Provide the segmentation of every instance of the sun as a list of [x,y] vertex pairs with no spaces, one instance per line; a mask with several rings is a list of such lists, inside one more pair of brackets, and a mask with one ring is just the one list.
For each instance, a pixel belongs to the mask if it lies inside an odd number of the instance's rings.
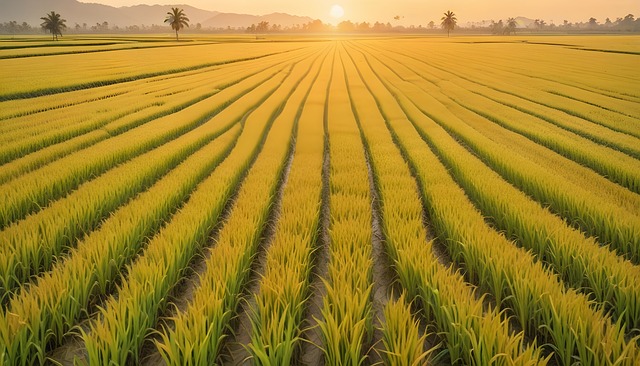
[[342,6],[336,4],[331,7],[330,14],[333,18],[338,19],[344,16],[344,10]]

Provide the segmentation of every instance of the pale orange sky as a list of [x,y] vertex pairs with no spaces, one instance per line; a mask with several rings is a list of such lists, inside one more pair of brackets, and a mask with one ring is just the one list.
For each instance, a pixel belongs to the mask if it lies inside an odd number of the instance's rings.
[[[227,12],[244,13],[260,15],[275,12],[284,12],[295,15],[305,15],[335,24],[342,20],[391,22],[393,24],[416,25],[421,24],[425,25],[431,20],[438,22],[443,12],[450,10],[457,14],[459,23],[521,16],[544,19],[548,24],[552,20],[559,25],[565,18],[571,22],[586,21],[592,16],[603,22],[607,16],[613,20],[630,13],[640,17],[640,0],[390,0],[212,0],[80,0],[84,2],[101,3],[116,6],[126,6],[138,4],[186,4],[203,9]],[[329,13],[331,8],[335,4],[343,6],[345,14],[341,19],[332,18]],[[400,21],[394,21],[395,14],[405,18]]]

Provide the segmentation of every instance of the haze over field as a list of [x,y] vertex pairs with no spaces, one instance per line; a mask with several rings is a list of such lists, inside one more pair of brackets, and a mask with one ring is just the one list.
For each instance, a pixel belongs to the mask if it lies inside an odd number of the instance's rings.
[[640,14],[640,2],[636,0],[540,0],[534,1],[490,0],[481,1],[471,0],[399,0],[395,1],[379,0],[274,0],[270,1],[256,0],[237,0],[231,1],[197,0],[81,0],[85,2],[95,2],[115,6],[128,6],[140,4],[173,4],[183,2],[202,9],[229,12],[259,14],[266,14],[274,12],[281,12],[321,19],[326,22],[336,23],[336,18],[331,15],[332,5],[339,5],[345,10],[342,18],[357,21],[392,21],[395,15],[403,17],[398,23],[403,24],[426,24],[425,19],[435,19],[441,12],[450,9],[457,13],[459,21],[463,22],[521,16],[559,21],[566,19],[570,21],[582,21],[590,17],[614,19],[629,13],[636,15]]

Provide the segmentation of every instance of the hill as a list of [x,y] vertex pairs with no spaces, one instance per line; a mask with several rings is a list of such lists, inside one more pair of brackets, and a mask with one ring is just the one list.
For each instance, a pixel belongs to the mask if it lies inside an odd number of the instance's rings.
[[[40,17],[53,10],[61,14],[68,27],[73,27],[76,23],[81,25],[85,23],[90,26],[99,23],[108,22],[110,26],[117,26],[122,27],[136,25],[145,25],[162,24],[166,13],[171,9],[171,5],[140,5],[125,7],[115,7],[93,3],[83,3],[76,0],[22,0],[7,2],[0,13],[0,23],[15,20],[19,23],[26,22],[34,27],[40,24]],[[211,27],[217,28],[224,27],[246,27],[264,20],[272,24],[280,24],[284,26],[307,23],[313,18],[290,15],[283,13],[276,13],[264,15],[236,14],[205,10],[182,4],[173,5],[183,9],[189,18],[191,24],[201,23],[204,28]]]

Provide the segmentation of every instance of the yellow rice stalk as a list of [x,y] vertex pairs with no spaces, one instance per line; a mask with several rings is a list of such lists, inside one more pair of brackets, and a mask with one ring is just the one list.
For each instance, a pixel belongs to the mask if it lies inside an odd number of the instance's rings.
[[302,321],[309,292],[309,284],[313,248],[317,241],[321,206],[324,133],[323,121],[327,90],[330,77],[333,54],[330,54],[324,62],[317,79],[313,84],[303,107],[298,124],[295,153],[287,182],[282,197],[282,204],[273,240],[267,253],[265,268],[254,306],[250,309],[252,322],[252,340],[248,347],[253,357],[253,363],[261,365],[282,365],[294,363],[302,332]]
[[328,277],[326,281],[326,294],[323,299],[322,318],[319,324],[324,343],[323,347],[326,363],[332,365],[360,365],[366,360],[364,346],[372,335],[372,315],[370,299],[372,277],[371,236],[371,201],[365,157],[347,92],[341,60],[336,53],[329,92],[328,111],[328,128],[330,163],[329,185],[330,189],[330,233]]
[[[486,225],[482,216],[476,210],[442,165],[424,142],[422,149],[406,145],[410,139],[420,139],[414,129],[413,134],[398,138],[421,180],[421,189],[427,203],[431,218],[440,235],[445,236],[454,261],[463,262],[469,278],[491,292],[500,304],[504,301],[509,306],[515,317],[526,332],[534,335],[537,330],[543,336],[545,341],[552,343],[559,362],[570,365],[574,357],[579,357],[583,362],[632,364],[638,361],[640,355],[634,342],[626,343],[620,324],[613,324],[601,311],[593,311],[585,297],[563,288],[554,276],[545,271],[540,263],[534,263],[528,253],[518,249]],[[387,85],[404,109],[408,117],[414,119],[420,113],[395,86]],[[399,105],[388,103],[382,107],[398,109]],[[372,62],[376,71],[382,72],[383,68]],[[398,132],[391,119],[394,131]]]
[[[213,175],[199,185],[198,189],[192,193],[189,201],[157,235],[152,239],[143,255],[127,269],[128,277],[119,290],[117,300],[114,296],[106,302],[99,320],[93,323],[88,334],[83,332],[83,337],[89,356],[89,363],[102,363],[114,360],[121,365],[130,359],[137,360],[139,350],[148,331],[154,324],[159,311],[166,303],[166,297],[171,289],[178,281],[190,261],[206,243],[209,234],[218,220],[226,201],[231,193],[239,183],[244,171],[258,151],[272,115],[276,112],[282,96],[274,94],[255,110],[245,122],[245,128],[231,154],[216,170]],[[268,90],[275,88],[285,77],[283,72],[262,85]]]
[[211,365],[216,363],[223,341],[227,335],[225,331],[240,301],[240,294],[248,277],[251,264],[256,252],[274,197],[289,151],[291,136],[296,123],[300,109],[319,69],[318,58],[314,57],[303,60],[292,69],[292,77],[286,79],[278,91],[279,97],[273,100],[282,103],[287,102],[282,111],[276,118],[268,135],[263,149],[241,187],[236,202],[217,239],[208,261],[206,270],[200,277],[199,286],[185,312],[178,313],[173,319],[173,327],[164,329],[161,335],[161,340],[155,344],[168,365]]
[[[507,321],[495,309],[485,312],[482,300],[475,297],[474,289],[464,283],[462,277],[441,266],[431,250],[432,243],[426,240],[426,232],[422,224],[422,209],[416,190],[416,184],[408,167],[394,143],[380,112],[375,106],[376,102],[362,80],[379,95],[385,90],[368,68],[356,69],[351,61],[346,66],[350,92],[358,117],[363,137],[370,152],[377,188],[380,192],[383,228],[386,238],[387,250],[394,262],[400,282],[411,299],[418,299],[428,320],[433,320],[448,349],[451,363],[461,362],[478,365],[489,364],[507,365],[516,364],[522,365],[545,364],[546,360],[540,358],[540,350],[533,347],[524,348],[523,333],[512,335]],[[385,116],[396,123],[408,123],[397,109],[394,114]],[[388,106],[393,100],[387,94],[385,101]],[[366,76],[360,79],[359,72]]]

